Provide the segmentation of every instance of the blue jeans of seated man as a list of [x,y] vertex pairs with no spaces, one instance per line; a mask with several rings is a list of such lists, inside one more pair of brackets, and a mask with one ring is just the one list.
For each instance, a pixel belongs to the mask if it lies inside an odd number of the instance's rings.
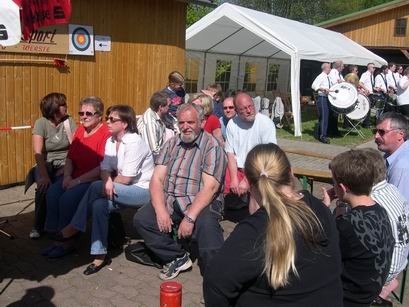
[[92,183],[87,192],[82,199],[74,216],[71,223],[74,228],[82,232],[86,231],[87,218],[92,214],[91,252],[92,255],[101,255],[107,253],[108,223],[109,217],[109,213],[123,208],[130,207],[138,208],[150,202],[150,195],[149,190],[133,185],[127,185],[114,183],[115,195],[113,201],[109,200],[102,194],[103,188],[103,181],[97,181]]
[[90,183],[82,183],[74,187],[67,190],[64,190],[62,186],[63,178],[61,177],[48,188],[46,196],[47,212],[44,230],[50,232],[56,232],[61,230],[69,224],[77,209],[79,203],[89,187]]
[[[222,229],[219,223],[221,219],[223,204],[218,201],[212,201],[208,206],[204,208],[196,219],[191,240],[197,241],[199,256],[198,263],[202,276],[215,253],[220,249],[224,242]],[[151,203],[138,210],[134,217],[134,226],[139,234],[143,239],[148,248],[165,263],[169,263],[179,257],[183,256],[186,252],[180,244],[172,238],[172,233],[164,233],[160,231],[157,224],[156,213]],[[174,225],[178,225],[185,216],[175,201],[174,206],[174,211],[171,217]]]
[[318,137],[321,138],[326,138],[327,136],[328,127],[329,115],[329,104],[328,97],[324,96],[318,96],[317,101],[317,106],[319,118],[318,129]]

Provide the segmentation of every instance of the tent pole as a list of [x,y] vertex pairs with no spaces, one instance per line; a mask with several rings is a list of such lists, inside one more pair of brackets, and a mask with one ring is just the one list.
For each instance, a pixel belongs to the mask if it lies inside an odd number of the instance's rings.
[[239,88],[239,78],[240,74],[241,60],[241,55],[239,55],[238,68],[237,77],[236,86],[236,90],[240,89]]
[[206,65],[207,57],[207,53],[205,50],[204,55],[204,61],[203,70],[202,85],[202,89],[206,88],[204,87],[205,81]]
[[269,60],[269,58],[266,58],[266,72],[265,83],[264,92],[264,96],[266,96],[266,92],[268,91],[268,80],[269,68],[268,64]]

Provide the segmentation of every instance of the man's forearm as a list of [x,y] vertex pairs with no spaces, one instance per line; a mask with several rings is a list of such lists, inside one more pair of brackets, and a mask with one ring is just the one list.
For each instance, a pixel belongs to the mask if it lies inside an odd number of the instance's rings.
[[192,203],[189,207],[187,211],[188,216],[194,220],[196,220],[202,210],[208,206],[211,202],[213,200],[214,196],[217,192],[218,187],[203,187],[200,191],[195,197],[194,201]]
[[228,166],[231,178],[237,178],[237,170],[238,170],[236,158],[234,154],[232,153],[227,153],[228,159]]
[[152,205],[155,211],[166,209],[165,198],[164,192],[163,189],[163,184],[159,182],[160,183],[156,182],[154,185],[151,181],[150,188],[151,199]]

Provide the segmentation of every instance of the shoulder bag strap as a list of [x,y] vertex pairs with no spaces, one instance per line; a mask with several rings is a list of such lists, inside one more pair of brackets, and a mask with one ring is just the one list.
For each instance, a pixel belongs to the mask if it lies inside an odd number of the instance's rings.
[[63,122],[66,133],[70,144],[72,143],[72,133],[69,121],[69,118],[68,118]]

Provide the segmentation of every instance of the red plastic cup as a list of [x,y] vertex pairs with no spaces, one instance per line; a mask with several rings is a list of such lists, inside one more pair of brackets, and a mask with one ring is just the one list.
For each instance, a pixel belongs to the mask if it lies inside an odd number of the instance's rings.
[[169,281],[171,282],[163,282],[160,286],[160,307],[181,307],[182,303],[182,286],[180,283],[173,281]]

